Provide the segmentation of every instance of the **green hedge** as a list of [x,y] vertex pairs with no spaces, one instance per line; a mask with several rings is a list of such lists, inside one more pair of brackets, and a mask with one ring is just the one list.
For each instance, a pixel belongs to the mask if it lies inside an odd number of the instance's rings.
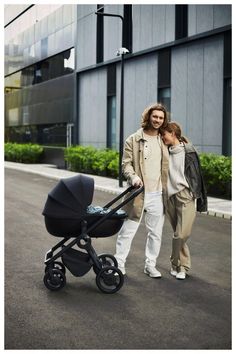
[[232,167],[232,162],[231,157],[228,157],[211,153],[201,153],[200,158],[204,179],[206,185],[207,191],[209,195],[220,196],[227,198],[231,198],[231,189]]
[[91,146],[71,146],[73,147],[66,148],[64,153],[65,159],[68,163],[70,170],[83,173],[96,174],[96,175],[114,177],[115,179],[118,175],[119,156],[118,152],[110,149],[96,149]]
[[43,151],[43,147],[40,146],[36,144],[30,144],[32,143],[26,144],[11,143],[7,142],[9,143],[5,143],[4,156],[5,154],[5,160],[10,161],[12,161],[22,163],[35,163],[39,162],[41,157],[42,157]]

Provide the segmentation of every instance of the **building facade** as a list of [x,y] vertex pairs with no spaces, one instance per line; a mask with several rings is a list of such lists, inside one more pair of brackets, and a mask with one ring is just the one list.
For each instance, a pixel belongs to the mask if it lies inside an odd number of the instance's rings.
[[231,50],[232,46],[231,33],[231,5],[121,5],[5,5],[5,133],[7,141],[32,141],[48,146],[64,146],[71,144],[92,145],[99,148],[110,147],[119,150],[120,99],[121,95],[121,59],[117,54],[118,48],[125,47],[130,52],[124,55],[124,138],[140,127],[141,115],[145,107],[157,101],[165,104],[171,113],[170,117],[181,124],[183,131],[200,151],[231,155]]

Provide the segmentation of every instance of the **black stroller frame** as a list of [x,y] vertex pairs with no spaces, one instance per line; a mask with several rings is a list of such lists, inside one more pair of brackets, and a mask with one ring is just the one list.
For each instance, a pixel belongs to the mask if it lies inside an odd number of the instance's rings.
[[[104,237],[102,236],[96,236],[96,229],[112,217],[125,205],[141,193],[144,189],[143,187],[137,188],[130,186],[122,193],[112,200],[102,208],[105,212],[99,218],[97,217],[95,222],[91,224],[87,220],[83,219],[79,221],[81,231],[76,235],[65,237],[53,247],[46,252],[44,261],[46,268],[45,266],[44,284],[49,290],[56,291],[62,289],[66,284],[66,267],[75,277],[80,277],[86,274],[92,267],[96,275],[96,283],[98,288],[104,293],[116,293],[123,285],[124,281],[124,277],[118,266],[116,258],[110,254],[104,254],[98,255],[92,245],[90,234],[94,237]],[[131,194],[120,203],[120,204],[113,208],[110,208],[128,193]],[[128,215],[122,210],[119,212],[123,213],[120,217],[122,223],[119,229],[122,227],[123,221]],[[75,244],[81,249],[86,251],[87,253],[72,248]],[[55,254],[53,253],[60,248],[62,249]],[[56,261],[61,257],[62,262]],[[48,231],[54,235],[57,235],[51,232],[50,229]],[[42,214],[46,215],[45,210]],[[82,176],[85,178],[89,178],[91,181],[91,178]],[[74,238],[70,241],[72,237]]]

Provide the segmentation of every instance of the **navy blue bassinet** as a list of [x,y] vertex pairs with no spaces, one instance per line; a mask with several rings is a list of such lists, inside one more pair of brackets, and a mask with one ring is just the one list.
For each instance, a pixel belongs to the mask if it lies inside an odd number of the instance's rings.
[[[87,222],[88,235],[91,237],[108,237],[117,233],[120,229],[127,215],[123,210],[116,211],[113,215],[109,216],[110,208],[95,207],[91,205],[93,199],[94,189],[94,181],[92,178],[82,175],[77,175],[77,176],[60,180],[49,194],[44,208],[43,213],[47,230],[51,235],[65,238],[76,237],[81,233],[82,220]],[[93,227],[102,217],[104,220],[101,224],[93,228]]]

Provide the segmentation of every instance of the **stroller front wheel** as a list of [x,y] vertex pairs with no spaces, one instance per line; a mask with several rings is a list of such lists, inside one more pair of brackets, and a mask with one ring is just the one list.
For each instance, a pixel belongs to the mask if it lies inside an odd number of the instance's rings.
[[57,291],[61,289],[65,286],[66,282],[66,278],[64,273],[58,269],[53,269],[48,271],[47,271],[44,276],[44,283],[47,288],[52,291]]
[[117,267],[111,266],[107,266],[103,268],[102,268],[96,277],[96,283],[99,289],[104,293],[111,294],[117,292],[123,285],[124,281],[124,277],[122,273]]
[[54,263],[53,261],[53,265],[47,265],[45,268],[45,274],[48,270],[49,271],[50,268],[57,269],[61,271],[65,274],[66,273],[66,269],[64,265],[60,262],[55,261]]

